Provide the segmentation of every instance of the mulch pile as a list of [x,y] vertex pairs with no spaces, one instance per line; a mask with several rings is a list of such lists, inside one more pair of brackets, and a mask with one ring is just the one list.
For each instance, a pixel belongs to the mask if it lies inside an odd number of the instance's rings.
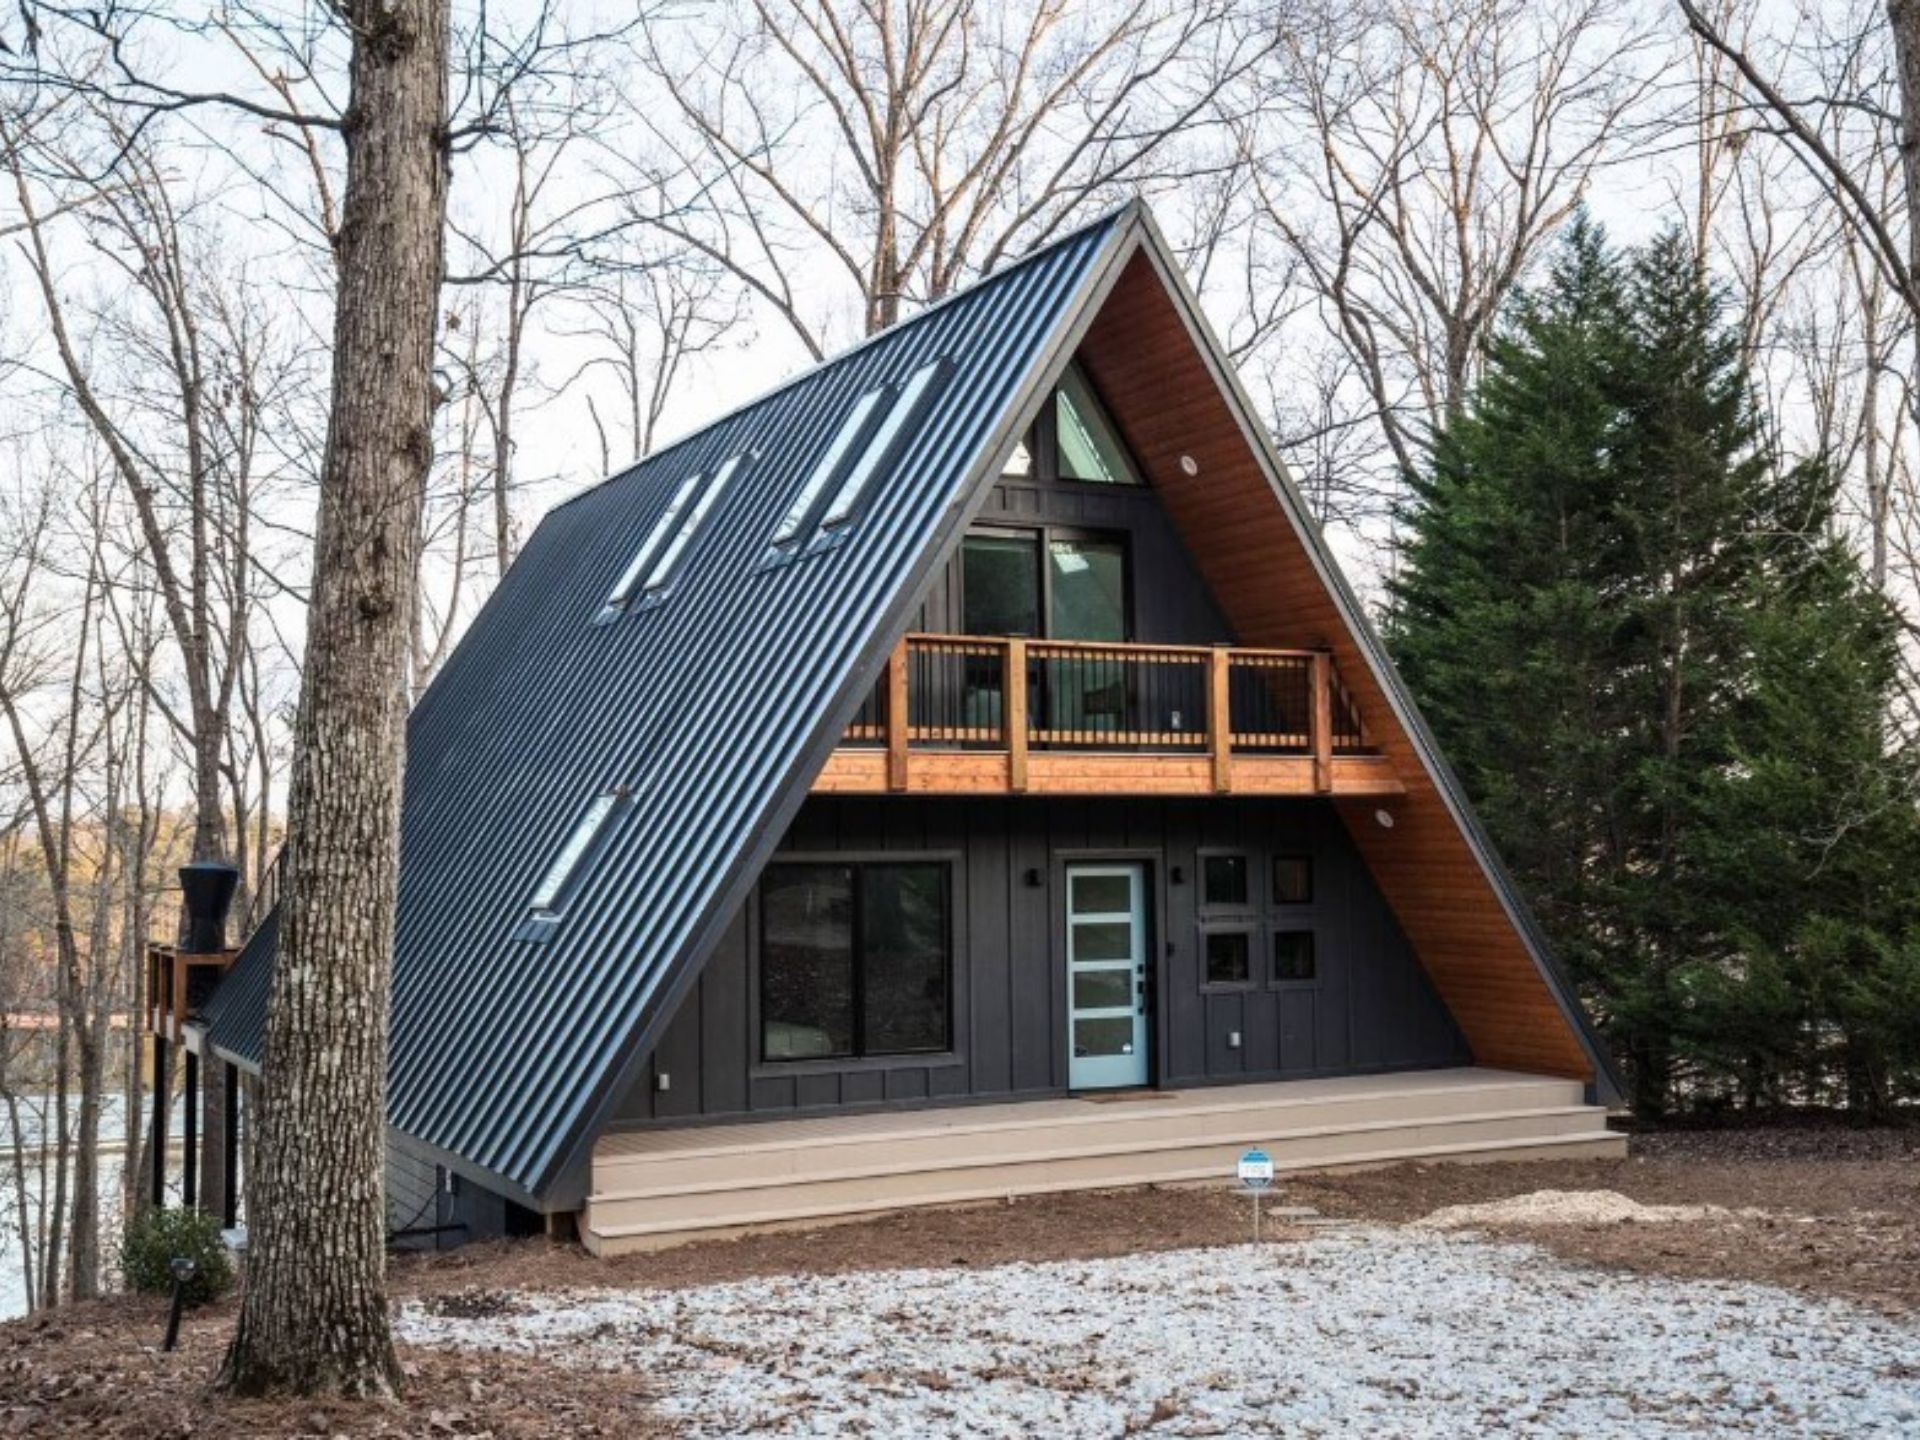
[[[1357,1221],[1400,1224],[1449,1205],[1495,1200],[1543,1189],[1617,1191],[1648,1204],[1706,1204],[1768,1213],[1675,1225],[1586,1225],[1512,1232],[1572,1261],[1665,1275],[1746,1280],[1867,1303],[1892,1314],[1920,1313],[1920,1129],[1855,1130],[1837,1125],[1637,1134],[1628,1160],[1394,1167],[1343,1175],[1283,1179],[1274,1200]],[[0,1326],[0,1436],[206,1437],[307,1436],[495,1436],[517,1440],[657,1434],[646,1376],[579,1372],[540,1358],[402,1348],[409,1385],[396,1405],[229,1402],[208,1392],[236,1312],[232,1301],[190,1315],[178,1353],[159,1352],[166,1307],[159,1301],[118,1296]],[[480,1245],[395,1262],[391,1290],[452,1313],[481,1313],[515,1288],[684,1287],[773,1274],[1001,1264],[1238,1243],[1249,1237],[1247,1200],[1224,1189],[1156,1189],[1054,1196],[975,1208],[913,1213],[809,1231],[760,1235],[605,1261],[542,1240]]]
[[1334,1215],[1400,1224],[1445,1206],[1496,1200],[1543,1189],[1617,1191],[1645,1204],[1703,1204],[1768,1213],[1672,1225],[1603,1225],[1508,1229],[1506,1233],[1540,1244],[1566,1260],[1685,1278],[1733,1279],[1777,1286],[1810,1295],[1850,1299],[1901,1316],[1920,1312],[1920,1128],[1858,1129],[1835,1124],[1657,1132],[1634,1136],[1628,1160],[1408,1167],[1290,1181],[1288,1197]]

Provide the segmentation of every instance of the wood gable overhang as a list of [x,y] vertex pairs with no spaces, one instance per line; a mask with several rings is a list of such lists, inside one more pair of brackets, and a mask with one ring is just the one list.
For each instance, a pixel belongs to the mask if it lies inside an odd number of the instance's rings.
[[1557,967],[1334,560],[1150,218],[1141,217],[1141,237],[1077,352],[1243,645],[1328,650],[1404,793],[1389,802],[1335,795],[1334,804],[1432,979],[1483,1065],[1581,1078],[1608,1104],[1620,1098],[1618,1079],[1569,983]]

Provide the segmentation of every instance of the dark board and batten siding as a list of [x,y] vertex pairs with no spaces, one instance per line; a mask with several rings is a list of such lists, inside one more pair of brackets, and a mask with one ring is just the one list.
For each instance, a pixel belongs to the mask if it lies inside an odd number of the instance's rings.
[[[695,1121],[1060,1094],[1066,1089],[1065,992],[1059,937],[1063,866],[1071,859],[1141,859],[1148,864],[1156,956],[1153,1077],[1165,1087],[1470,1064],[1467,1048],[1387,910],[1336,814],[1321,802],[1223,799],[1071,801],[816,797],[808,801],[781,847],[792,855],[925,856],[950,859],[954,885],[954,1049],[949,1055],[849,1062],[759,1063],[754,995],[758,913],[752,901],[735,919],[618,1112],[617,1125]],[[1197,902],[1200,854],[1207,849],[1245,850],[1261,868],[1275,852],[1313,856],[1316,888],[1312,916],[1320,973],[1314,986],[1204,987]]]

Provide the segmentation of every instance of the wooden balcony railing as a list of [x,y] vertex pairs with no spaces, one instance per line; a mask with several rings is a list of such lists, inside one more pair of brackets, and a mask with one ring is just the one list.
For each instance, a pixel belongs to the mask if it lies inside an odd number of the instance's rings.
[[176,1041],[182,1038],[183,1024],[198,1012],[237,957],[237,948],[204,954],[187,952],[176,945],[149,942],[145,954],[146,974],[147,1028],[154,1033]]
[[1235,756],[1310,758],[1314,791],[1331,791],[1335,757],[1373,754],[1356,707],[1340,684],[1329,652],[1104,643],[914,634],[896,646],[883,677],[848,728],[845,745],[885,749],[889,789],[905,789],[909,751],[1004,752],[1009,788],[1025,790],[1030,755],[1045,752],[1209,758],[1213,789],[1230,790]]

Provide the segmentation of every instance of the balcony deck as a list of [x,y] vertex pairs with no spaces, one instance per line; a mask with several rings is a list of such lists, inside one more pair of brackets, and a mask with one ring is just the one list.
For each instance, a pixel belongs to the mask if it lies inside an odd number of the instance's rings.
[[1398,796],[1405,787],[1370,738],[1326,651],[1116,644],[916,634],[904,637],[890,658],[884,676],[813,783],[815,793],[1115,795]]

